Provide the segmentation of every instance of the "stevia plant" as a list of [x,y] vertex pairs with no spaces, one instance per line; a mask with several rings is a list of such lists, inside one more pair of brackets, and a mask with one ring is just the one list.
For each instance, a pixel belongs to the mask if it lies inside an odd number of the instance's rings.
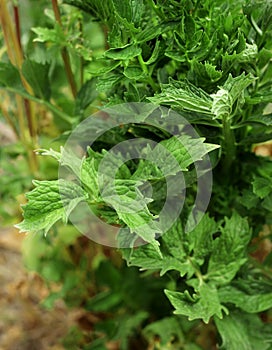
[[[226,1],[179,1],[87,0],[65,0],[64,3],[82,9],[86,24],[91,19],[97,21],[103,30],[105,43],[103,53],[93,56],[88,48],[74,45],[73,49],[84,60],[83,69],[89,79],[76,96],[74,127],[87,116],[88,106],[96,101],[98,107],[114,108],[117,104],[141,102],[170,108],[188,121],[200,136],[196,141],[189,138],[185,145],[169,132],[147,123],[151,112],[121,127],[115,127],[103,134],[88,148],[79,165],[77,158],[65,153],[65,148],[58,152],[52,150],[39,152],[53,157],[80,179],[80,185],[62,179],[51,181],[34,181],[35,188],[27,196],[28,202],[24,207],[24,221],[17,226],[24,232],[47,232],[59,220],[67,221],[81,201],[87,202],[95,213],[107,223],[120,226],[122,234],[116,241],[127,239],[132,246],[119,249],[128,266],[139,267],[145,277],[141,280],[149,294],[155,292],[155,286],[164,292],[172,306],[172,311],[166,309],[162,314],[147,308],[147,314],[137,302],[137,318],[126,321],[129,331],[124,335],[119,328],[114,335],[104,326],[105,338],[96,338],[85,349],[104,349],[109,339],[119,339],[122,349],[130,349],[132,343],[122,339],[133,338],[133,332],[141,334],[152,349],[189,349],[210,348],[220,343],[223,349],[272,349],[271,329],[272,283],[270,242],[271,238],[272,200],[272,164],[269,158],[256,156],[253,151],[255,145],[272,139],[271,114],[272,91],[270,82],[272,71],[272,3],[264,0]],[[131,159],[120,167],[115,176],[115,196],[106,196],[99,191],[100,164],[113,147],[132,138],[149,139],[162,146],[176,159],[180,168],[163,176],[157,166],[147,160]],[[195,160],[190,154],[201,144],[206,148],[199,161],[209,154],[213,173],[212,196],[205,214],[191,231],[187,232],[186,225],[197,194]],[[158,238],[156,221],[166,197],[166,179],[184,172],[186,187],[186,196],[182,211],[171,227]],[[34,28],[37,41],[60,45],[59,23],[52,28]],[[196,327],[202,327],[203,323],[212,328],[214,343],[207,345],[192,338]],[[121,308],[120,295],[116,286],[113,293],[103,294],[103,301],[109,310]],[[143,210],[136,210],[126,215],[124,209],[132,199],[144,203]],[[100,310],[97,298],[87,303],[88,310]],[[132,243],[139,238],[147,243],[134,248]],[[153,191],[146,193],[144,185],[151,183]],[[103,176],[112,176],[110,166]],[[8,88],[8,80],[1,83]],[[141,229],[146,222],[148,230]]]

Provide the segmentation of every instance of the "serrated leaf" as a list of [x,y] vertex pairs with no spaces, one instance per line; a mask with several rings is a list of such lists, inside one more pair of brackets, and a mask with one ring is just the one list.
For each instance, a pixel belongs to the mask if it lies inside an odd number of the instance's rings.
[[107,93],[113,89],[122,79],[123,78],[121,74],[115,73],[108,73],[98,78],[97,86],[96,84],[97,91],[103,93]]
[[134,66],[130,65],[124,69],[124,74],[128,79],[137,80],[142,78],[143,76],[144,78],[144,74],[142,70],[139,66]]
[[[202,160],[204,156],[213,150],[219,148],[219,145],[207,144],[204,143],[205,139],[203,138],[193,138],[190,136],[185,134],[178,136],[174,136],[167,140],[161,141],[157,147],[153,150],[152,157],[154,157],[154,160],[158,159],[164,163],[164,175],[171,174],[176,174],[179,170],[186,171],[190,165]],[[168,154],[168,158],[163,159],[163,157],[167,157],[167,152],[162,152],[162,146],[177,160],[179,167],[177,168],[175,163],[171,161]]]
[[122,48],[112,48],[108,50],[104,53],[105,57],[107,57],[116,60],[129,60],[141,54],[142,50],[141,48],[134,45],[129,44]]
[[187,273],[192,274],[194,273],[193,268],[190,262],[187,258],[186,245],[186,241],[184,232],[180,221],[178,219],[171,228],[167,232],[162,235],[159,251],[150,244],[138,247],[132,250],[124,250],[123,254],[125,258],[130,266],[137,266],[144,270],[159,270],[161,275],[165,274],[168,270],[175,270],[179,272],[182,277]]
[[78,158],[78,157],[65,147],[60,147],[60,152],[54,151],[54,150],[50,148],[49,150],[41,149],[36,150],[36,153],[42,155],[46,156],[50,156],[57,160],[60,164],[60,165],[69,169],[73,172],[73,174],[77,176],[77,178],[80,178],[80,172],[82,161],[82,160]]
[[58,45],[62,47],[66,45],[66,38],[63,32],[58,23],[56,23],[54,28],[52,29],[40,27],[31,28],[31,29],[37,36],[34,40],[34,41],[39,42],[50,42]]
[[262,199],[266,197],[271,191],[272,193],[272,183],[271,179],[266,178],[262,177],[255,177],[255,178],[252,184],[253,186],[253,191],[258,197]]
[[222,343],[221,348],[224,350],[236,350],[238,345],[240,350],[266,350],[271,349],[272,338],[271,333],[271,327],[268,323],[267,325],[263,324],[258,315],[242,313],[240,312],[233,312],[226,316],[221,320],[215,317],[215,323],[220,334],[222,339]]
[[200,86],[203,88],[209,89],[209,85],[215,85],[212,83],[214,83],[220,80],[222,76],[222,71],[216,69],[217,67],[213,65],[206,62],[204,64],[196,59],[191,60],[191,68],[189,72],[188,73],[188,79],[193,82],[198,86]]
[[247,260],[245,252],[251,237],[251,231],[248,224],[247,219],[241,217],[235,212],[230,219],[225,218],[225,226],[220,228],[221,235],[214,240],[213,243],[212,252],[209,261],[207,274],[210,280],[214,281],[215,283],[223,285],[231,281],[239,270],[240,268]]
[[199,288],[196,294],[190,295],[188,291],[182,293],[168,290],[164,290],[166,295],[175,309],[174,313],[182,315],[187,316],[190,321],[196,319],[202,319],[206,323],[208,323],[211,317],[216,316],[222,319],[223,315],[222,311],[228,312],[226,308],[220,304],[220,302],[216,288],[212,285],[202,284]]
[[237,307],[248,313],[257,313],[262,312],[271,308],[272,308],[272,293],[254,294],[249,294],[232,286],[227,286],[220,288],[218,292],[221,303],[232,303]]
[[42,231],[46,234],[49,230],[58,220],[62,219],[66,222],[72,210],[82,201],[86,199],[84,192],[80,187],[73,183],[62,180],[50,181],[32,181],[36,187],[30,192],[26,196],[28,200],[27,204],[23,206],[23,211],[24,221],[15,226],[22,232],[37,232]]
[[218,224],[211,218],[206,214],[199,223],[192,231],[187,234],[188,236],[189,248],[190,252],[193,252],[193,255],[196,260],[201,260],[211,252],[212,246],[213,234],[217,232],[218,228]]
[[231,111],[233,103],[230,94],[227,90],[223,88],[218,90],[216,94],[212,94],[213,101],[212,108],[212,113],[216,116],[214,117],[219,118],[223,119],[231,114]]
[[232,105],[239,99],[244,90],[256,80],[257,79],[250,74],[246,75],[245,75],[244,71],[242,74],[236,77],[232,77],[231,73],[225,82],[222,87],[224,89],[228,91],[229,93]]
[[126,18],[129,23],[132,23],[138,25],[141,20],[141,18],[143,14],[144,8],[144,4],[143,0],[122,0],[124,1],[116,0],[112,0],[115,10],[121,18]]
[[155,97],[150,97],[147,99],[155,104],[159,104],[168,105],[182,110],[196,112],[204,114],[212,115],[211,109],[212,107],[212,100],[210,96],[205,92],[199,88],[197,88],[192,84],[188,82],[177,81],[170,79],[168,84],[162,84],[162,92],[153,96]]

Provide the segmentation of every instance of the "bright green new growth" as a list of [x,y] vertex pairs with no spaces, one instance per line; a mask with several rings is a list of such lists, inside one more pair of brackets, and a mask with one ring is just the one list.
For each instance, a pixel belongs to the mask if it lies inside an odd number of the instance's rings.
[[[99,102],[108,106],[126,102],[150,102],[168,107],[178,112],[192,124],[200,136],[197,142],[187,140],[186,145],[191,148],[191,157],[177,140],[158,129],[139,123],[117,129],[100,139],[80,162],[73,159],[65,165],[81,180],[81,187],[77,183],[53,181],[34,181],[35,189],[27,195],[28,202],[24,207],[24,221],[17,226],[23,231],[42,231],[46,233],[60,219],[67,222],[72,211],[82,201],[86,201],[95,213],[106,222],[119,225],[126,230],[131,247],[138,237],[149,243],[140,247],[121,249],[123,257],[129,266],[136,266],[144,271],[149,270],[153,277],[167,275],[171,281],[164,291],[177,315],[185,316],[190,320],[201,320],[214,323],[221,337],[223,349],[268,350],[272,346],[271,323],[265,324],[259,316],[260,312],[268,313],[271,321],[272,295],[271,252],[261,264],[250,255],[254,248],[253,241],[266,224],[271,239],[272,211],[272,160],[256,156],[252,151],[254,144],[272,139],[272,115],[266,106],[272,102],[271,76],[272,72],[272,2],[263,0],[227,1],[189,1],[77,0],[66,0],[65,3],[80,8],[101,24],[107,34],[104,54],[85,63],[90,79],[82,88],[75,103],[76,114],[83,118],[85,109],[98,95]],[[98,170],[101,160],[112,146],[132,137],[144,137],[154,139],[175,157],[186,180],[186,197],[182,213],[173,226],[156,241],[155,235],[160,232],[156,219],[165,198],[165,182],[159,169],[145,160],[128,162],[121,167],[115,177],[116,196],[99,191]],[[184,226],[196,195],[194,163],[206,155],[196,152],[199,159],[193,159],[192,154],[199,144],[205,145],[206,153],[210,155],[214,179],[212,198],[206,214],[193,230],[187,233]],[[47,66],[27,61],[23,73],[36,93],[34,98],[55,111],[49,100],[49,92],[45,88]],[[1,63],[0,85],[27,98],[27,93],[17,81],[18,73],[11,65]],[[179,318],[161,319],[147,326],[144,331],[147,337],[151,334],[160,334],[163,343],[167,344],[164,321],[178,328]],[[34,28],[38,41],[59,44],[58,26],[53,29]],[[135,207],[135,213],[123,214],[130,201],[134,206],[136,198],[142,209]],[[44,71],[40,85],[31,78],[31,71]],[[151,197],[147,197],[143,186],[147,181],[152,182],[153,192]],[[44,150],[44,154],[51,155],[61,162],[61,153]],[[146,318],[146,314],[139,314],[138,325]],[[177,169],[169,169],[169,178],[177,173]],[[177,330],[176,336],[181,345],[184,340]],[[151,222],[145,231],[140,227]],[[93,98],[84,100],[89,93]],[[93,93],[95,85],[97,93]]]

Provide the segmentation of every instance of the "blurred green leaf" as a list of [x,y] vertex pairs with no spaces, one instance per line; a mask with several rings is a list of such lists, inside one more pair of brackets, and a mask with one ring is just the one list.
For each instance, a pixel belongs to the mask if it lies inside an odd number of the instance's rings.
[[26,59],[23,63],[22,68],[22,72],[24,76],[32,88],[35,95],[36,96],[40,98],[45,100],[49,100],[51,95],[49,78],[48,77],[49,69],[49,65],[36,62],[35,61],[30,59]]

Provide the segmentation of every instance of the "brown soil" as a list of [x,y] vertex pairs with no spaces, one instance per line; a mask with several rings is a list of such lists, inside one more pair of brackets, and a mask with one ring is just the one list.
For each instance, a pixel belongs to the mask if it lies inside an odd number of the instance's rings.
[[64,350],[60,340],[66,335],[71,326],[75,325],[77,320],[80,316],[81,310],[69,310],[60,302],[55,305],[54,309],[50,310],[45,310],[40,303],[48,294],[48,290],[44,283],[37,274],[27,272],[24,267],[22,261],[22,257],[20,252],[23,235],[18,233],[16,229],[11,228],[5,229],[0,229],[0,311],[0,350]]

